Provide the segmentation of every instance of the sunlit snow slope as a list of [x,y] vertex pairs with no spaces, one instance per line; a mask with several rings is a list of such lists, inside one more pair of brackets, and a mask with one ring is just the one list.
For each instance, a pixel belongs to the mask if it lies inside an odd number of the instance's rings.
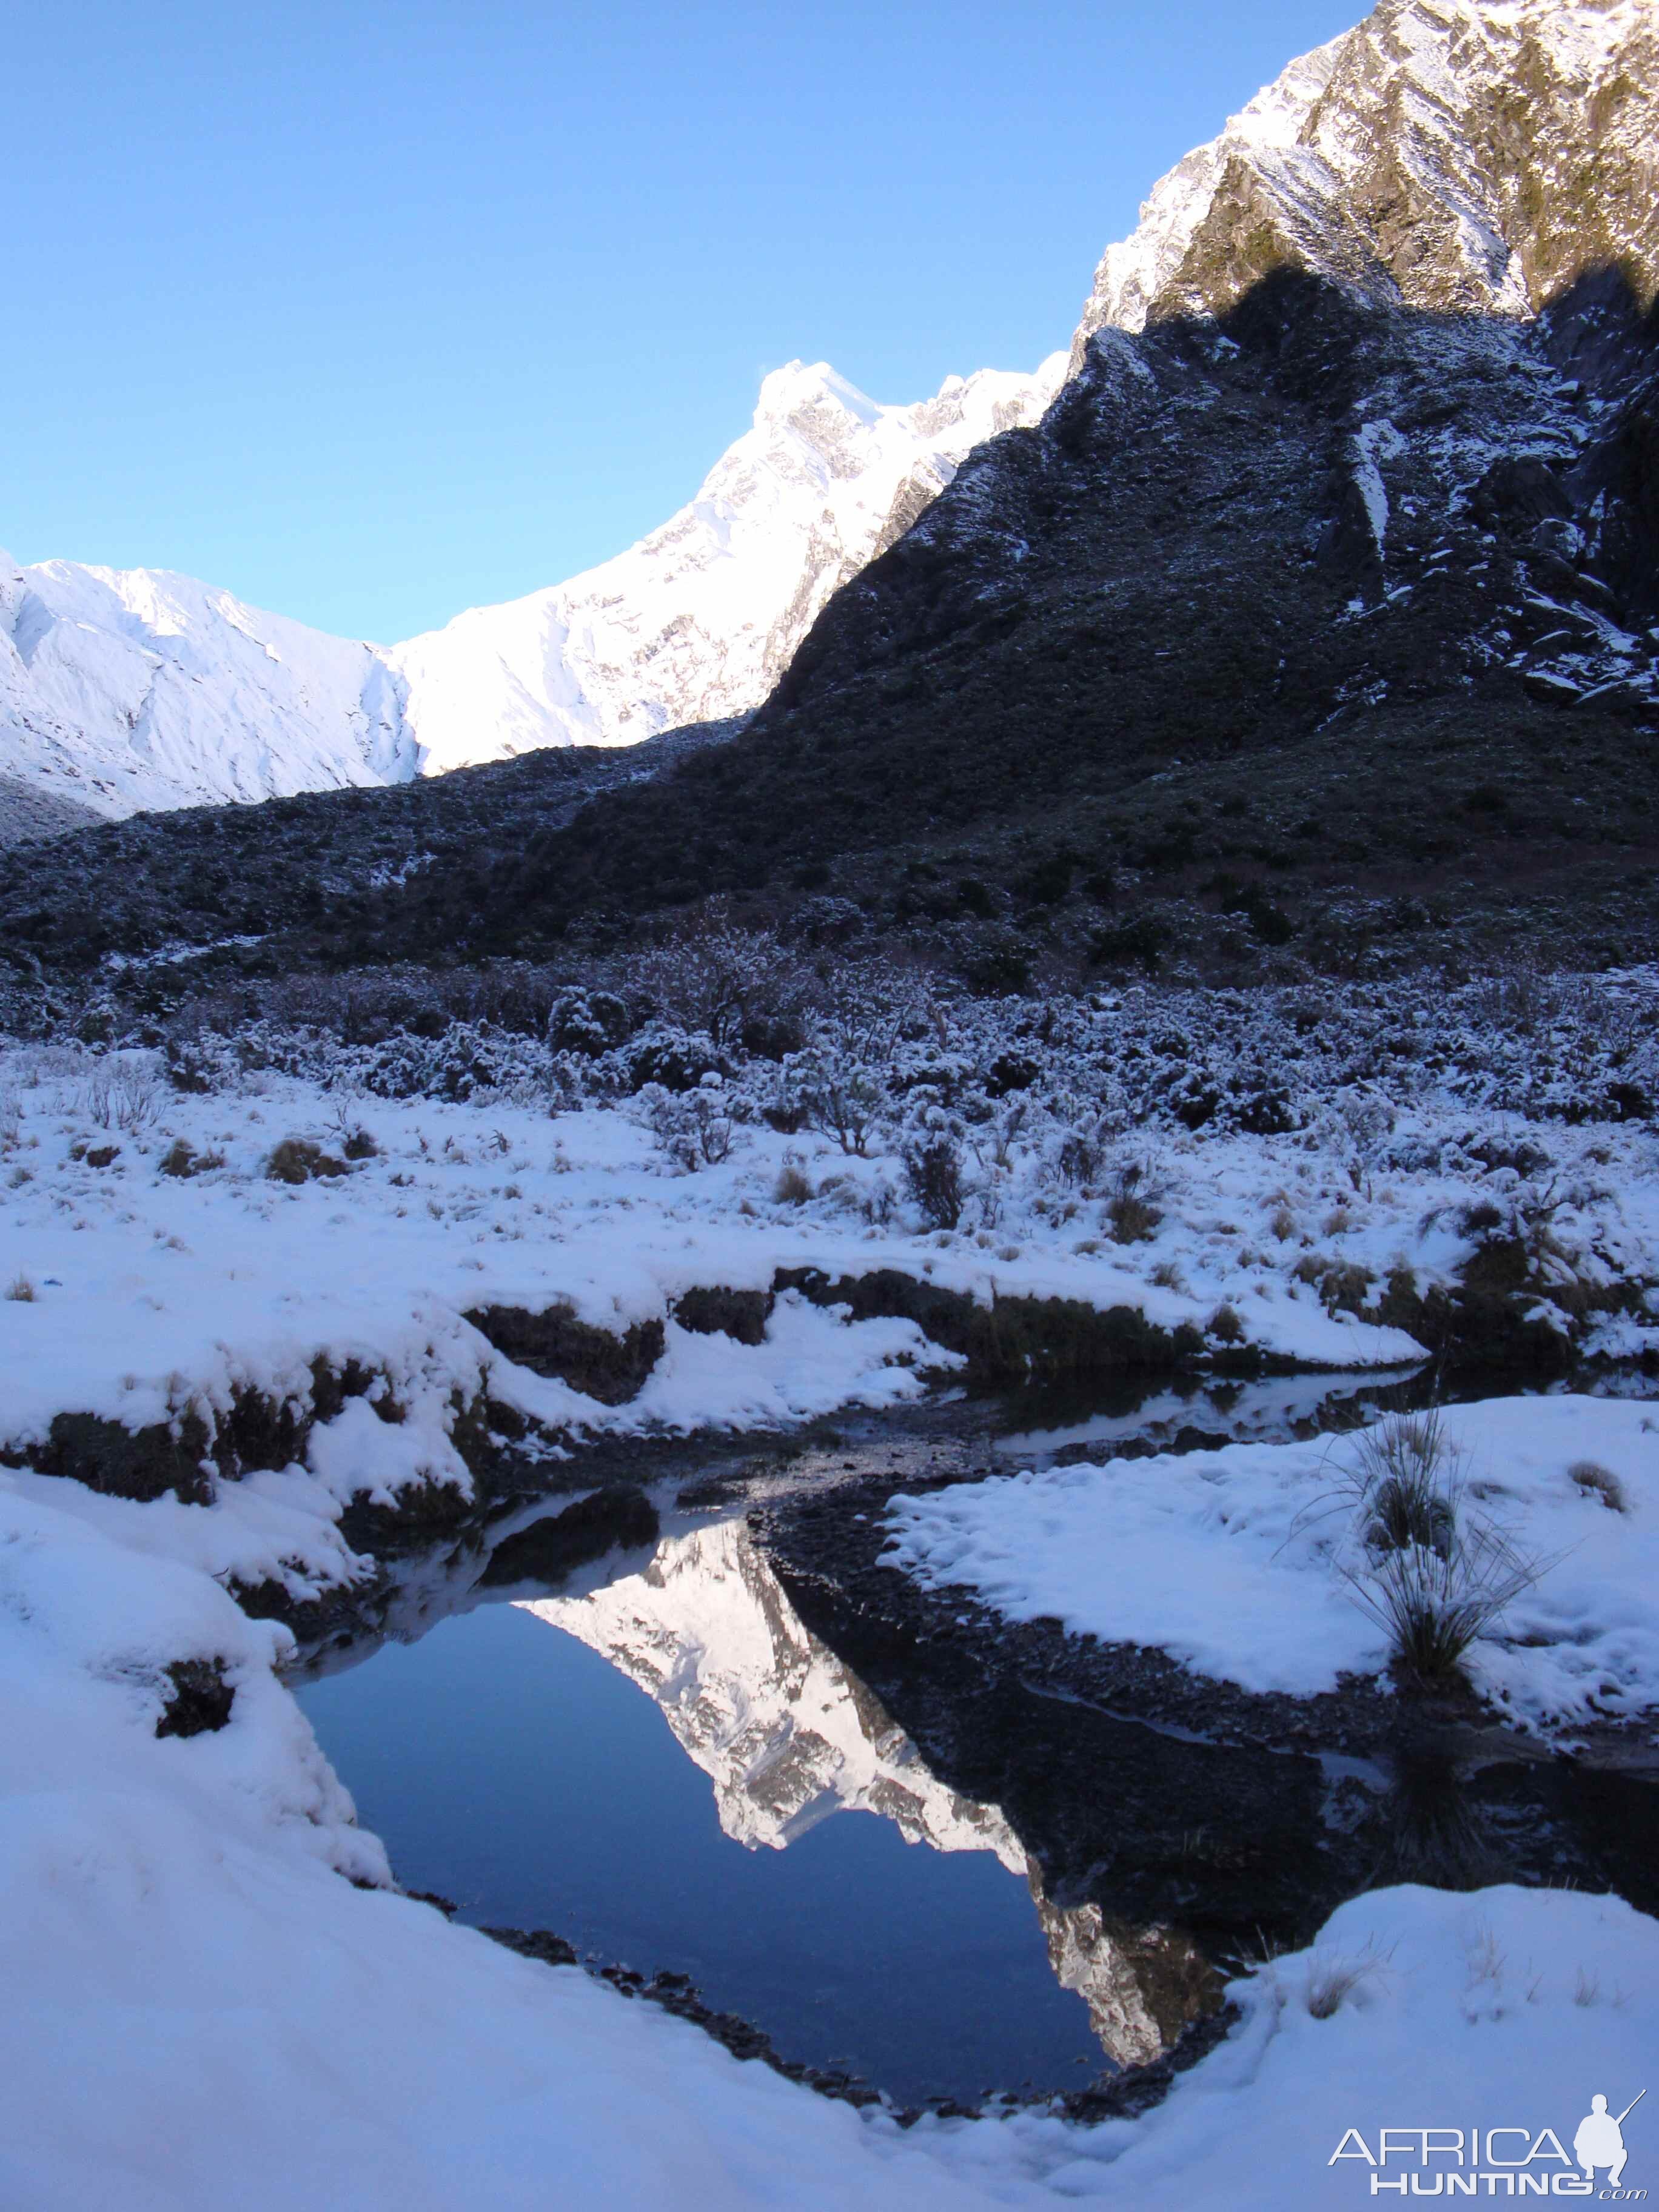
[[949,380],[934,398],[907,407],[877,406],[826,365],[793,363],[765,378],[752,427],[718,462],[691,502],[625,554],[574,580],[507,605],[467,611],[438,631],[393,648],[387,659],[407,686],[407,712],[428,770],[441,770],[551,744],[626,744],[688,722],[731,717],[761,703],[830,593],[907,529],[977,443],[1039,416],[1060,382],[1065,357],[1054,355],[1031,377],[989,371]]
[[415,772],[416,754],[391,672],[374,650],[246,606],[226,592],[165,571],[102,569],[57,560],[24,569],[0,553],[0,773],[14,787],[115,817],[137,811],[402,780]]

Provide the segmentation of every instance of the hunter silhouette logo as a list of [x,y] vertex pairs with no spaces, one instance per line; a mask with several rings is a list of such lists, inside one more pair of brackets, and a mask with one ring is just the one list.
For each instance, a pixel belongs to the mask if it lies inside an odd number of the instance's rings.
[[1627,2155],[1623,2124],[1647,2094],[1644,2088],[1616,2116],[1609,2112],[1607,2094],[1597,2091],[1571,2138],[1571,2153],[1550,2126],[1446,2127],[1386,2126],[1376,2130],[1374,2142],[1358,2127],[1346,2130],[1327,2166],[1355,2160],[1367,2168],[1370,2197],[1567,2197],[1629,2203],[1647,2199],[1646,2188],[1623,2185]]
[[1620,2187],[1627,2155],[1622,2136],[1622,2124],[1646,2093],[1644,2088],[1615,2118],[1607,2114],[1607,2098],[1599,2092],[1591,2099],[1591,2112],[1581,2122],[1573,2139],[1573,2153],[1587,2179],[1594,2180],[1595,2169],[1608,2167],[1607,2182],[1613,2188]]

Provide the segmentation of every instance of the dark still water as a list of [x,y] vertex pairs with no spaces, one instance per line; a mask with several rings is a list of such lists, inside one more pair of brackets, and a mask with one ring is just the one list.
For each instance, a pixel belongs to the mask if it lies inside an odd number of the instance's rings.
[[[297,1690],[319,1740],[405,1886],[452,1897],[468,1923],[552,1929],[605,1963],[688,1973],[708,2002],[758,2025],[787,2059],[847,2067],[901,2100],[1005,2089],[1079,2087],[1107,2064],[1084,1996],[1057,1981],[1040,1916],[1017,1850],[994,1811],[949,1797],[828,1658],[776,1622],[774,1591],[759,1642],[744,1565],[716,1529],[681,1546],[684,1571],[666,1577],[686,1601],[665,1626],[658,1595],[636,1576],[589,1600],[555,1601],[578,1621],[610,1600],[604,1620],[580,1631],[621,1643],[618,1662],[527,1607],[498,1602],[443,1621],[414,1645],[386,1644],[361,1663]],[[851,1796],[891,1807],[892,1815],[845,1803]],[[620,1666],[647,1674],[648,1695]]]

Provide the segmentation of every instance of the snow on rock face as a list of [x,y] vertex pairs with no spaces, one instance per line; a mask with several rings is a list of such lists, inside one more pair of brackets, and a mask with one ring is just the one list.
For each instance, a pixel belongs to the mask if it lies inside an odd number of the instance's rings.
[[102,569],[57,560],[25,568],[0,554],[0,769],[33,789],[112,817],[149,808],[264,798],[308,790],[398,781],[415,772],[416,754],[389,672],[374,650],[247,606],[226,592],[166,571]]
[[470,610],[441,629],[393,647],[387,658],[406,688],[406,714],[430,773],[553,744],[626,744],[690,722],[736,716],[760,705],[830,595],[908,527],[977,443],[1039,416],[1059,385],[1064,360],[1054,355],[1030,377],[988,371],[949,380],[935,397],[909,406],[878,406],[824,364],[793,363],[765,378],[751,428],[717,461],[692,501],[629,550],[575,579],[501,607]]
[[1659,134],[1659,12],[1650,0],[1586,5],[1555,0],[1384,0],[1354,29],[1300,58],[1154,185],[1133,236],[1106,249],[1076,336],[1073,368],[1089,335],[1104,325],[1134,330],[1170,313],[1223,312],[1271,269],[1287,262],[1316,270],[1374,299],[1424,308],[1528,316],[1583,270],[1620,263],[1646,300],[1659,283],[1659,226],[1651,148]]
[[[1064,357],[1055,354],[1030,377],[984,370],[910,406],[878,406],[825,365],[792,364],[765,379],[752,428],[719,460],[692,502],[629,550],[587,574],[508,605],[467,611],[445,628],[388,648],[342,640],[244,605],[225,591],[166,571],[106,569],[58,560],[24,568],[0,553],[0,781],[105,816],[395,781],[556,744],[626,745],[683,724],[741,714],[759,705],[831,592],[910,526],[976,443],[1039,416],[1060,382]],[[70,824],[71,816],[26,823],[32,835]]]

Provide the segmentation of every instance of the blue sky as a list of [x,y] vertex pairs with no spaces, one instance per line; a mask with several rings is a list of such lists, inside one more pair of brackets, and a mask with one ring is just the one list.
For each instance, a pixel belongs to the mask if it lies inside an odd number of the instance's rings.
[[1356,19],[1359,0],[1164,0],[1158,6],[922,4],[800,8],[733,4],[343,5],[62,0],[10,15],[6,37],[5,434],[0,447],[0,543],[19,556],[178,568],[320,627],[387,641],[569,574],[621,549],[679,505],[750,416],[760,375],[792,357],[825,358],[879,400],[918,398],[952,371],[1028,366],[1067,340],[1101,248],[1129,228],[1149,184],[1285,63]]

